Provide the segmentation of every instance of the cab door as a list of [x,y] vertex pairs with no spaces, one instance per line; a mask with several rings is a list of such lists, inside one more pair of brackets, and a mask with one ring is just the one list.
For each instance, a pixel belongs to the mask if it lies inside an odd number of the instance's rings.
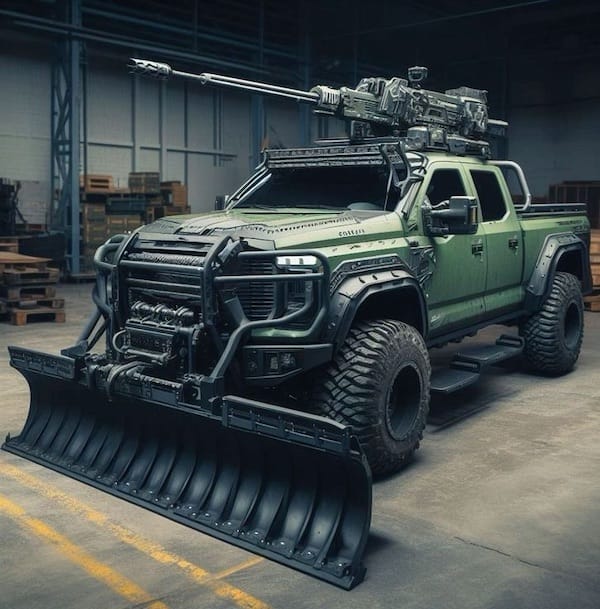
[[[431,277],[424,286],[429,312],[429,331],[432,336],[444,334],[472,324],[483,318],[484,312],[484,295],[486,279],[485,233],[480,225],[476,233],[468,235],[426,236],[425,240],[433,246],[433,265]],[[449,163],[433,163],[419,191],[417,203],[421,206],[425,200],[434,207],[443,205],[453,196],[465,196],[471,194],[463,167],[455,162]]]
[[494,317],[510,312],[518,308],[522,302],[523,296],[522,276],[523,270],[523,249],[521,227],[513,207],[508,202],[509,195],[505,181],[499,168],[490,166],[465,166],[479,203],[481,212],[481,227],[485,235],[485,247],[487,270],[484,301],[487,317]]

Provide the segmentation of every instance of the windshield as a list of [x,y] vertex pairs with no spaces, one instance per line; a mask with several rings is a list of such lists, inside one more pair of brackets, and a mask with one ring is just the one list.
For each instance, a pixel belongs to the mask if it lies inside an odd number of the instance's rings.
[[[400,194],[390,178],[389,168],[382,166],[357,166],[280,168],[272,170],[264,179],[257,188],[252,189],[235,204],[235,208],[260,207],[303,207],[342,210],[346,209],[379,211],[394,209]],[[396,168],[401,179],[405,170]]]

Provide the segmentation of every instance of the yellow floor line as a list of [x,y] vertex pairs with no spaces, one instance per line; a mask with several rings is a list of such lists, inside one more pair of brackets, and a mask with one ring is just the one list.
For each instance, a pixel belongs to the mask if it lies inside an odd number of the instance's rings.
[[4,513],[24,529],[52,544],[67,558],[90,575],[104,584],[131,603],[142,604],[149,609],[169,609],[163,602],[154,600],[152,596],[133,582],[104,563],[100,562],[80,547],[42,521],[27,515],[23,508],[0,494],[0,513]]
[[52,486],[14,466],[7,464],[0,464],[0,473],[9,477],[49,499],[57,502],[67,509],[83,517],[90,522],[109,531],[122,542],[149,556],[161,564],[172,565],[182,570],[190,579],[212,591],[215,595],[233,602],[244,609],[269,609],[269,605],[238,588],[216,578],[211,573],[180,556],[167,550],[158,543],[151,541],[120,525],[111,521],[107,515],[64,493]]
[[234,573],[247,569],[264,561],[263,557],[255,556],[239,564],[223,570],[216,573],[211,576],[215,579],[223,579],[229,576]]

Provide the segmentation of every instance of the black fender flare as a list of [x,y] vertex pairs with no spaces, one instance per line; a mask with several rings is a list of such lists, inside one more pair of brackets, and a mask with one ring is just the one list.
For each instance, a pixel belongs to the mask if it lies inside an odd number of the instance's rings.
[[579,236],[572,233],[555,233],[547,236],[541,249],[535,266],[526,286],[525,307],[528,312],[532,313],[538,310],[549,294],[555,274],[561,258],[569,252],[576,252],[581,256],[582,284],[582,290],[584,294],[589,292],[592,286],[588,246]]
[[417,328],[425,338],[428,330],[428,321],[427,308],[422,288],[415,276],[405,269],[394,269],[370,272],[345,278],[339,287],[331,297],[328,322],[325,331],[325,339],[334,344],[334,350],[338,349],[346,338],[358,311],[368,298],[375,294],[386,292],[400,294],[409,290],[417,299],[419,309],[418,313],[421,321],[421,327]]

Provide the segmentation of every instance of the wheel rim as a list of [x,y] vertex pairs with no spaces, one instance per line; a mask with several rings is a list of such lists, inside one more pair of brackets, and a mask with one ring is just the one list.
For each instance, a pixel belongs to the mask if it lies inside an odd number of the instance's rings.
[[579,308],[575,302],[572,302],[568,307],[565,314],[563,329],[564,341],[566,346],[570,349],[576,348],[579,340],[581,329],[581,313]]
[[422,385],[420,376],[416,368],[410,364],[400,370],[396,376],[388,395],[386,414],[386,425],[391,436],[397,440],[402,439],[413,427],[419,412],[422,394]]

